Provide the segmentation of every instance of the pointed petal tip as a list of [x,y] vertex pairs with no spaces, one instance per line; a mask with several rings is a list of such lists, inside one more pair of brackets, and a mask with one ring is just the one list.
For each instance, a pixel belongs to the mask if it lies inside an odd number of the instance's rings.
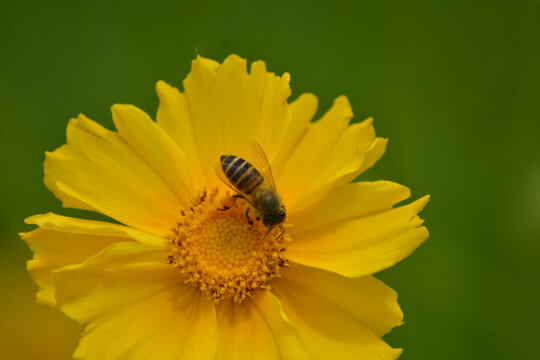
[[158,80],[156,84],[156,91],[158,94],[159,95],[166,91],[174,87],[172,86],[165,81],[163,80]]
[[293,101],[299,101],[297,100],[301,99],[305,101],[310,101],[314,103],[315,103],[316,106],[318,106],[319,99],[318,98],[314,93],[306,92],[307,93],[303,93],[296,99]]
[[82,122],[89,121],[91,120],[85,115],[86,114],[80,113],[76,116],[78,117],[71,118],[68,123],[68,128],[71,124],[72,125],[76,126]]
[[282,79],[285,83],[289,84],[291,77],[290,73],[286,72],[284,72],[281,77],[282,77]]
[[267,70],[266,63],[262,60],[257,60],[252,62],[250,68],[250,72],[251,74],[256,73],[265,73]]
[[120,104],[115,104],[111,106],[111,111],[113,115],[121,115],[121,112],[126,111],[142,111],[137,107],[131,104],[124,104],[118,103]]
[[415,201],[415,206],[418,210],[416,211],[419,212],[423,210],[430,200],[431,194],[430,196],[429,194],[422,197]]
[[48,212],[46,213],[40,214],[36,214],[28,217],[24,219],[25,224],[38,225],[40,224],[40,220],[46,217],[53,215],[53,213],[52,212]]
[[192,64],[191,71],[192,72],[200,68],[201,67],[206,67],[211,70],[215,70],[219,68],[221,64],[214,60],[199,55],[198,54],[196,58],[192,60]]
[[369,117],[367,118],[361,122],[364,123],[371,125],[372,123],[373,125],[374,119],[373,117]]
[[228,63],[241,63],[245,64],[247,61],[247,60],[238,55],[233,53],[227,56],[224,61],[223,64]]

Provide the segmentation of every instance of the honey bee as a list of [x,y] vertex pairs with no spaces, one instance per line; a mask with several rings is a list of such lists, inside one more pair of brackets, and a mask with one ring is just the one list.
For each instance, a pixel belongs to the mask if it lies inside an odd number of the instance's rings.
[[[276,226],[283,228],[280,226],[285,220],[286,216],[286,212],[280,196],[276,190],[274,181],[267,158],[260,144],[253,142],[252,147],[253,159],[257,166],[252,165],[251,163],[237,156],[231,155],[222,155],[220,158],[220,166],[216,171],[220,179],[237,193],[234,197],[239,197],[244,199],[252,205],[246,209],[245,215],[249,224],[253,226],[253,222],[249,215],[249,210],[253,211],[256,215],[257,220],[262,219],[263,225],[269,228],[268,232]],[[230,207],[224,206],[224,208],[218,210],[226,210]]]

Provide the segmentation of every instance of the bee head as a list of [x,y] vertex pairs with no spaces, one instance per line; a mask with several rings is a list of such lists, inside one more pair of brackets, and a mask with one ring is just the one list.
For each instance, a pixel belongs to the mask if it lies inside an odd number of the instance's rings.
[[263,224],[267,227],[271,227],[279,224],[284,221],[286,216],[285,209],[278,194],[275,192],[265,190],[265,192],[260,198],[257,208],[262,218]]
[[268,214],[263,217],[263,224],[267,227],[271,227],[280,224],[284,222],[286,217],[286,213],[284,208],[282,205],[281,208],[276,213]]

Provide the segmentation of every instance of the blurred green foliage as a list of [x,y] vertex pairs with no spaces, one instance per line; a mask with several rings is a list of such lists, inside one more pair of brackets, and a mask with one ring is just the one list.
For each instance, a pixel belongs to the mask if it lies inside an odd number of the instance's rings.
[[0,192],[0,282],[4,286],[0,300],[0,359],[68,359],[76,344],[79,327],[58,313],[34,303],[34,288],[25,271],[25,261],[32,255],[16,233],[30,229],[22,220],[29,215],[51,211],[66,214],[81,214],[64,208],[42,185],[44,152],[64,144],[67,120],[81,112],[111,128],[110,104],[132,103],[154,115],[158,105],[153,86],[160,78],[179,87],[196,53],[221,61],[232,52],[252,60],[264,59],[272,72],[291,72],[292,99],[304,91],[317,94],[323,112],[340,93],[349,96],[358,120],[374,115],[377,134],[391,139],[386,156],[363,179],[390,179],[411,187],[414,199],[429,192],[433,198],[423,214],[431,233],[430,239],[406,260],[379,276],[398,291],[407,322],[386,337],[392,346],[405,348],[402,359],[532,359],[539,333],[540,266],[540,2],[536,0],[448,1],[276,1],[272,2],[118,1],[0,1]]

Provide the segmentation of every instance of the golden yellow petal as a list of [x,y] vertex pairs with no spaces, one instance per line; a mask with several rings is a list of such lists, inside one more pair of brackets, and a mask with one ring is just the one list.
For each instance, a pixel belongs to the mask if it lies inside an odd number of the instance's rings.
[[351,316],[379,336],[386,334],[394,327],[402,324],[403,314],[397,302],[397,293],[387,286],[381,281],[372,276],[357,278],[349,278],[330,272],[297,264],[293,264],[289,267],[282,269],[282,278],[276,280],[273,285],[286,287],[300,288],[312,297],[317,297],[339,308],[343,312],[343,316]]
[[315,187],[310,187],[306,186],[304,193],[300,194],[296,197],[296,201],[292,202],[287,198],[288,192],[284,195],[284,199],[285,204],[291,213],[299,212],[310,207],[325,194],[332,189],[336,188],[348,183],[356,177],[358,173],[358,169],[362,166],[365,154],[361,153],[357,157],[357,158],[347,164],[330,178],[326,179],[324,183]]
[[365,152],[365,159],[358,171],[355,175],[355,177],[357,176],[366,170],[370,168],[382,157],[386,150],[388,139],[376,138]]
[[156,90],[158,94],[160,102],[156,117],[157,123],[175,142],[185,155],[186,160],[189,162],[189,168],[195,178],[201,183],[207,183],[206,175],[203,169],[196,143],[191,122],[190,110],[184,93],[182,93],[177,89],[162,81],[159,81],[156,86]]
[[349,125],[345,132],[341,136],[338,142],[330,152],[326,156],[325,161],[322,162],[311,185],[315,187],[324,185],[326,178],[332,178],[333,175],[345,166],[361,158],[363,164],[343,183],[347,183],[351,181],[366,169],[374,164],[384,152],[384,147],[379,157],[375,158],[371,153],[374,146],[379,142],[387,143],[385,139],[375,138],[375,134],[372,123],[374,121],[370,118],[360,123]]
[[116,237],[124,239],[119,241],[134,240],[152,246],[161,247],[165,244],[167,240],[161,237],[137,230],[127,226],[110,223],[109,222],[81,219],[68,217],[51,213],[34,215],[26,219],[24,223],[36,225],[43,229],[54,230],[67,233],[106,236]]
[[[191,72],[183,83],[185,92],[179,96],[175,94],[177,110],[173,116],[189,117],[195,146],[205,174],[206,185],[224,187],[214,173],[214,165],[218,163],[221,155],[236,155],[247,159],[251,158],[251,144],[254,139],[262,145],[270,159],[275,158],[289,126],[290,114],[286,100],[290,93],[288,73],[280,77],[266,71],[265,62],[259,61],[252,63],[250,74],[246,68],[246,60],[232,54],[220,65],[200,57],[193,61]],[[168,126],[176,132],[185,127],[183,121],[182,125]]]
[[248,94],[247,89],[248,76],[246,68],[246,61],[236,56],[230,56],[223,64],[216,67],[214,63],[200,57],[193,61],[191,71],[183,83],[186,97],[191,116],[191,122],[200,158],[210,186],[221,185],[215,175],[213,165],[219,162],[220,155],[229,154],[244,156],[249,153],[249,146],[258,125],[258,118],[247,119],[245,100]]
[[93,209],[111,217],[129,226],[159,235],[165,235],[176,221],[181,203],[174,192],[161,177],[157,175],[147,162],[137,155],[117,133],[110,131],[81,115],[76,119],[70,121],[67,132],[67,145],[46,154],[45,169],[45,184],[66,206]]
[[313,176],[324,159],[324,155],[330,151],[336,144],[343,132],[347,129],[348,123],[353,115],[350,105],[346,97],[343,96],[336,99],[332,108],[325,113],[322,118],[312,125],[290,155],[288,160],[279,174],[279,178],[278,183],[285,185],[279,187],[287,190],[287,198],[290,205],[294,204],[297,198],[305,193],[304,187],[311,181]]
[[[366,360],[395,359],[399,357],[402,349],[393,349],[380,339],[380,335],[401,322],[401,313],[395,300],[396,296],[394,292],[372,277],[357,279],[346,279],[324,271],[293,266],[284,272],[284,278],[273,282],[272,291],[281,302],[284,312],[298,329],[313,358],[324,360],[344,360],[355,359]],[[378,302],[388,300],[388,304]]]
[[50,213],[46,214],[33,216],[25,220],[28,224],[37,224],[40,228],[27,233],[20,233],[21,237],[29,246],[34,253],[33,259],[28,262],[27,266],[30,274],[35,282],[40,288],[37,294],[37,298],[39,302],[54,306],[56,302],[54,296],[54,290],[51,275],[52,271],[68,265],[81,263],[112,244],[125,241],[138,241],[151,246],[159,248],[165,245],[164,239],[123,226],[104,222],[76,219]]
[[331,109],[319,120],[309,126],[297,145],[285,160],[278,161],[278,172],[277,179],[278,187],[289,209],[297,211],[307,206],[331,188],[350,182],[375,161],[375,157],[370,151],[376,140],[371,118],[359,124],[347,125],[354,114],[345,95],[336,99]]
[[191,164],[180,149],[164,130],[157,125],[148,115],[141,110],[131,105],[116,105],[112,107],[113,120],[120,135],[139,157],[145,161],[167,184],[177,195],[180,201],[184,206],[188,205],[189,201],[195,192],[199,190],[199,185],[195,180],[191,170]]
[[416,215],[428,202],[430,196],[426,196],[410,204],[371,215],[334,223],[304,231],[296,235],[293,242],[288,246],[288,256],[291,261],[301,264],[335,272],[348,277],[360,277],[370,275],[393,265],[409,255],[429,236],[426,228],[422,226],[423,220]]
[[133,256],[137,252],[133,247],[129,256],[124,257],[114,251],[101,255],[103,259],[96,259],[81,266],[62,269],[55,274],[58,301],[62,311],[86,327],[74,355],[76,359],[162,359],[166,360],[183,359],[214,359],[217,345],[217,329],[215,312],[213,303],[205,298],[199,290],[183,283],[177,272],[164,263],[156,262],[138,262]]
[[290,114],[290,123],[284,140],[278,155],[276,159],[272,163],[272,170],[275,176],[280,174],[283,167],[294,148],[297,145],[308,129],[308,125],[317,111],[318,104],[318,100],[316,96],[310,93],[302,94],[302,95],[289,104]]
[[257,294],[252,298],[246,300],[240,304],[235,304],[231,301],[224,301],[216,307],[217,313],[219,337],[219,343],[216,360],[249,360],[253,359],[270,360],[288,359],[293,360],[308,359],[307,350],[296,329],[283,314],[279,302],[270,292]]
[[289,231],[293,238],[305,231],[324,226],[333,223],[379,212],[390,209],[395,204],[410,197],[410,190],[406,187],[391,181],[375,181],[373,182],[362,182],[350,183],[336,187],[327,192],[321,197],[315,200],[310,206],[304,207],[299,210],[295,207],[291,208],[288,213],[289,222],[294,225]]
[[[260,119],[258,129],[255,138],[262,146],[271,162],[274,158],[275,159],[281,149],[281,145],[286,137],[290,127],[292,119],[290,109],[286,102],[291,93],[289,84],[290,80],[290,76],[287,72],[280,76],[267,72],[265,64],[261,61],[257,61],[252,64],[251,69],[252,79],[250,88],[255,88],[259,86],[258,75],[260,74],[263,81],[260,96],[260,100],[254,97],[250,100],[254,114],[259,115]],[[255,91],[254,95],[258,95]]]

